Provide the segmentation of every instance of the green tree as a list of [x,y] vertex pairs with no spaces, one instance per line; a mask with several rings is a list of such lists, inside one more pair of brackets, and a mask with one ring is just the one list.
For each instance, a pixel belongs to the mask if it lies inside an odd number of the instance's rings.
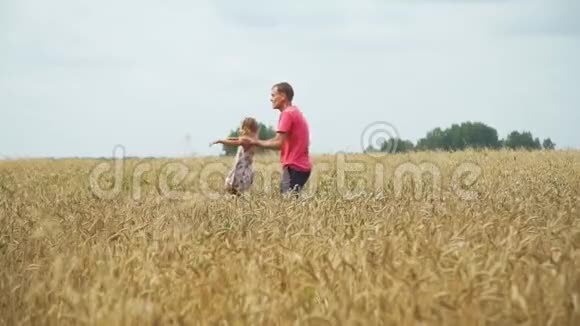
[[420,150],[437,149],[444,149],[444,133],[442,129],[438,127],[426,133],[426,137],[419,140],[417,146]]
[[[276,133],[275,129],[271,126],[267,126],[259,121],[259,133],[258,138],[262,140],[269,139],[275,137]],[[231,146],[221,145],[225,155],[232,156],[236,154],[238,149],[237,146]],[[228,137],[239,137],[239,129],[237,128],[230,131]],[[257,151],[260,152],[265,151],[261,148],[258,148]]]
[[418,141],[417,148],[423,150],[463,150],[467,148],[499,148],[501,145],[499,140],[497,131],[491,127],[479,122],[472,122],[468,121],[460,124],[452,124],[450,128],[443,130],[440,128],[436,128],[428,132],[426,136]]
[[525,131],[521,132],[516,131],[512,131],[507,137],[504,143],[505,147],[513,149],[526,149],[530,150],[537,149],[541,149],[542,147],[538,138],[534,138],[530,131]]
[[542,145],[544,149],[549,150],[554,150],[556,145],[557,144],[553,143],[551,139],[549,138],[546,139],[545,138]]
[[387,141],[383,142],[380,149],[381,152],[389,151],[393,153],[401,153],[408,152],[414,150],[414,145],[412,141],[408,140],[395,139],[392,138]]

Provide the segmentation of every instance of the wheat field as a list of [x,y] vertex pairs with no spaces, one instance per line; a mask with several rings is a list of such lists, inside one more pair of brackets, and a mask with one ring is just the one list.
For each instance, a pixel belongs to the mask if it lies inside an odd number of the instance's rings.
[[[252,192],[240,198],[217,196],[232,158],[136,159],[119,162],[81,159],[0,161],[0,325],[580,325],[580,151],[471,151],[452,153],[415,153],[374,157],[362,154],[315,156],[316,169],[302,198],[288,198],[278,195],[277,156],[257,156],[258,175]],[[430,171],[414,175],[402,172]]]

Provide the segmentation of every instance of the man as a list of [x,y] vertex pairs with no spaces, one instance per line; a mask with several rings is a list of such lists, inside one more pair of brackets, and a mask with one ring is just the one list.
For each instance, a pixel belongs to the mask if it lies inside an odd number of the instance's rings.
[[276,136],[268,140],[251,140],[247,138],[242,138],[243,143],[256,145],[256,146],[269,149],[278,149],[281,151],[280,156],[282,167],[282,173],[281,192],[286,193],[290,191],[300,192],[308,180],[310,176],[312,168],[312,163],[309,154],[310,137],[308,124],[302,113],[297,106],[293,105],[292,102],[294,95],[294,91],[291,85],[285,82],[281,82],[272,86],[271,95],[272,108],[280,111],[279,121]]

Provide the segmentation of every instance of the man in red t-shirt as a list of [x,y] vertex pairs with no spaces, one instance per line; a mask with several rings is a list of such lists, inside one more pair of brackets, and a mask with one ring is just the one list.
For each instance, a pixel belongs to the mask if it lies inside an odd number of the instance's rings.
[[249,139],[242,139],[243,142],[265,148],[274,149],[280,149],[281,153],[280,157],[283,170],[282,177],[281,191],[285,193],[289,191],[293,191],[300,192],[309,178],[312,170],[312,163],[309,154],[310,137],[308,124],[302,113],[297,106],[292,104],[294,93],[292,86],[285,82],[276,84],[272,88],[271,96],[272,108],[280,111],[280,114],[276,137],[268,140],[261,140],[253,141]]

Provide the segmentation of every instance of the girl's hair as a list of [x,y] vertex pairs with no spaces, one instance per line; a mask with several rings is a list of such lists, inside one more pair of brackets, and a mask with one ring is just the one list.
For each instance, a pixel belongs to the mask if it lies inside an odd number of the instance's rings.
[[242,122],[239,132],[240,136],[249,136],[253,135],[257,133],[259,127],[257,122],[254,118],[246,117]]

